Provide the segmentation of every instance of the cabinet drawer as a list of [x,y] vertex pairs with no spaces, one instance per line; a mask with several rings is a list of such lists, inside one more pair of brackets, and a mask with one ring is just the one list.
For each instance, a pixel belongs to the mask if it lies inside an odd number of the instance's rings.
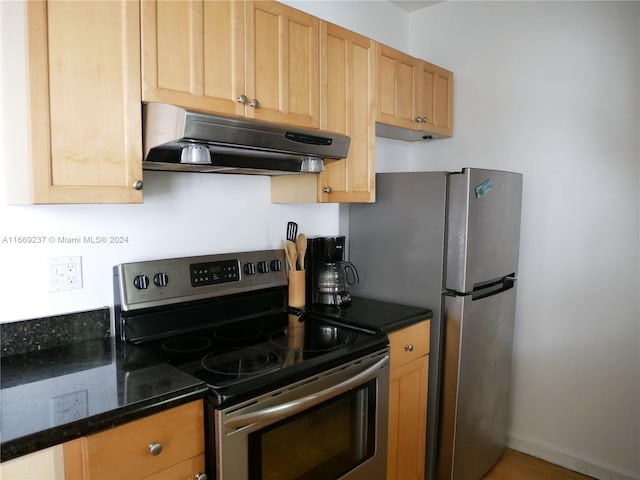
[[198,478],[198,474],[205,474],[205,461],[204,454],[203,454],[181,463],[161,472],[146,478],[143,480],[194,480]]
[[[85,478],[89,480],[123,478],[132,479],[148,477],[200,455],[204,452],[204,434],[203,401],[197,401],[162,412],[82,439],[85,474]],[[162,450],[157,456],[150,453],[150,444],[162,444]]]
[[430,322],[426,320],[389,334],[390,346],[390,368],[394,369],[429,353],[430,326]]

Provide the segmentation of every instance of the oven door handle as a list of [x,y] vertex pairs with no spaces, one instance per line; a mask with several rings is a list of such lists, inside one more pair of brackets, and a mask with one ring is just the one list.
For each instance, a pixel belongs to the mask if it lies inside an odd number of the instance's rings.
[[224,422],[225,427],[237,429],[261,421],[276,421],[309,408],[350,390],[355,386],[370,380],[378,375],[378,371],[389,363],[389,357],[387,354],[385,357],[356,375],[343,382],[318,392],[303,397],[295,400],[256,411],[227,418]]

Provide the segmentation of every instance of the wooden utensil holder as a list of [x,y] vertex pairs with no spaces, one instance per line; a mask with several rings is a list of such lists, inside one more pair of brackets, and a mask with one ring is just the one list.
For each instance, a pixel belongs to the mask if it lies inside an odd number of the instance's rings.
[[304,308],[306,301],[306,293],[305,282],[306,272],[303,270],[289,270],[288,305],[297,308]]

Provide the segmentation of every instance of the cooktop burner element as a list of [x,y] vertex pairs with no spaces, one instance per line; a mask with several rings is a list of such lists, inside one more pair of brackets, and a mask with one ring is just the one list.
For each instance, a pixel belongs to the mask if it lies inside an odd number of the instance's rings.
[[[334,350],[351,344],[356,340],[357,336],[356,332],[342,328],[336,325],[319,325],[313,324],[308,327],[305,325],[301,326],[304,330],[301,335],[303,335],[299,349],[306,353],[320,352]],[[270,337],[269,341],[278,347],[286,350],[292,348],[291,339],[291,328],[275,331]]]
[[228,384],[237,383],[268,372],[282,368],[282,360],[278,354],[270,350],[257,347],[247,347],[249,348],[227,350],[222,352],[214,352],[210,353],[203,358],[201,362],[204,369],[212,375],[207,374],[208,381],[209,385],[219,387]]
[[[321,372],[385,347],[387,343],[386,335],[358,330],[287,307],[287,280],[282,249],[151,261],[118,265],[114,270],[116,331],[120,340],[135,344],[151,354],[200,379],[209,385],[212,401],[221,408]],[[167,281],[154,282],[160,276]]]
[[162,346],[167,352],[182,353],[198,352],[206,349],[211,345],[211,341],[207,338],[196,336],[187,336],[183,337],[171,338],[163,342]]
[[229,325],[227,326],[221,327],[215,331],[215,336],[220,339],[224,340],[233,341],[245,342],[249,339],[254,339],[264,335],[264,331],[259,325]]

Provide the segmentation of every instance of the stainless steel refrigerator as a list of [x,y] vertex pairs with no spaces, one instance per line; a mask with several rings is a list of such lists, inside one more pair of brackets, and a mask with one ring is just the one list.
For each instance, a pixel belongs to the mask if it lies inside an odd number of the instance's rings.
[[522,174],[480,169],[464,169],[460,172],[381,173],[376,176],[376,204],[353,204],[349,208],[348,256],[359,270],[360,283],[351,288],[354,295],[430,308],[435,312],[431,322],[426,467],[425,478],[440,480],[478,480],[498,461],[505,448],[509,414],[509,400],[519,247],[522,186]]

